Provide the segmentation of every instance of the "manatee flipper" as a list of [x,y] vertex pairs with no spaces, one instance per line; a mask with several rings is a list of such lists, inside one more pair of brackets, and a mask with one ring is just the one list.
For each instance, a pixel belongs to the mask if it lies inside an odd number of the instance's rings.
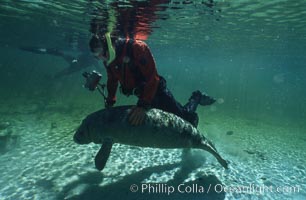
[[100,149],[96,155],[95,158],[95,164],[96,168],[100,171],[104,169],[105,166],[111,152],[112,144],[113,146],[113,141],[110,139],[105,139]]

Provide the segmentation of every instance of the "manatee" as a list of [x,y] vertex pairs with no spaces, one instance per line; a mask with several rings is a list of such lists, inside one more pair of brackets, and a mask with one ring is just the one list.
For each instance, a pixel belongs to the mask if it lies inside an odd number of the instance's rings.
[[111,152],[112,144],[117,143],[141,147],[145,147],[169,149],[183,148],[192,149],[201,149],[207,151],[213,155],[223,167],[227,169],[228,165],[227,161],[220,156],[213,144],[213,143],[202,134],[192,125],[190,123],[175,115],[158,109],[151,109],[146,112],[146,117],[143,124],[139,126],[133,126],[129,124],[128,119],[130,110],[132,106],[119,106],[111,108],[103,109],[88,115],[82,122],[74,135],[74,141],[79,144],[88,144],[92,142],[98,144],[102,144],[101,148],[95,158],[95,164],[97,169],[101,171],[104,167]]

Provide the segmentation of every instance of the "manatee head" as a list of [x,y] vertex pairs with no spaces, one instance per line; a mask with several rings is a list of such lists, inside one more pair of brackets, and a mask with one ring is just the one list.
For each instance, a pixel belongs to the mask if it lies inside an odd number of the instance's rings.
[[103,133],[105,128],[106,120],[105,120],[107,112],[106,112],[102,110],[96,112],[89,115],[84,119],[74,135],[74,141],[78,144],[87,144],[91,142],[98,143],[96,144],[101,144],[104,138],[103,137]]
[[84,119],[81,124],[77,130],[74,135],[74,142],[76,142],[78,144],[87,144],[91,142],[92,142],[92,140],[90,136],[90,129],[89,124],[88,124],[86,119]]

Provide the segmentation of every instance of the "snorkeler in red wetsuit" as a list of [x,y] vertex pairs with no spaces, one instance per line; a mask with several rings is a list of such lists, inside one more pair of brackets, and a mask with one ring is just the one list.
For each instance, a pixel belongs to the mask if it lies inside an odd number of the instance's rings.
[[157,108],[174,114],[181,117],[192,124],[196,127],[198,124],[198,116],[195,111],[196,111],[198,105],[210,105],[215,102],[215,99],[210,97],[204,93],[197,91],[193,92],[186,105],[182,106],[179,102],[176,101],[171,92],[167,89],[165,79],[158,74],[153,56],[148,46],[144,42],[137,40],[121,38],[113,39],[111,45],[114,50],[115,56],[110,56],[110,51],[105,37],[94,35],[90,41],[90,49],[97,58],[103,60],[108,75],[107,86],[108,95],[105,103],[107,108],[114,105],[116,101],[116,93],[119,83],[120,83],[121,92],[126,95],[135,95],[139,98],[136,106],[132,109],[129,120],[132,125],[141,125],[144,119],[146,110],[150,108]]
[[[150,28],[149,23],[156,19],[154,16],[158,4],[169,2],[168,0],[153,0],[148,2],[143,2],[147,5],[141,5],[138,1],[134,3],[131,9],[127,8],[121,9],[118,5],[116,8],[119,27],[116,27],[119,32],[119,37],[115,37],[111,38],[110,33],[107,33],[107,29],[104,24],[97,23],[94,19],[91,24],[91,31],[93,35],[89,43],[90,48],[95,57],[103,61],[107,71],[107,87],[108,95],[105,102],[105,107],[110,107],[114,105],[116,101],[116,94],[119,84],[122,93],[127,96],[134,95],[138,97],[137,103],[130,113],[129,122],[133,125],[140,125],[144,119],[146,110],[150,108],[157,108],[174,114],[181,117],[192,124],[196,127],[198,124],[198,116],[196,110],[198,105],[212,105],[217,100],[199,91],[193,92],[187,103],[183,106],[175,100],[172,94],[168,89],[166,85],[166,80],[158,74],[153,56],[149,48],[145,42],[138,40],[139,38],[146,39],[150,33]],[[144,8],[151,10],[146,14],[146,17],[141,17],[141,13],[144,14]]]

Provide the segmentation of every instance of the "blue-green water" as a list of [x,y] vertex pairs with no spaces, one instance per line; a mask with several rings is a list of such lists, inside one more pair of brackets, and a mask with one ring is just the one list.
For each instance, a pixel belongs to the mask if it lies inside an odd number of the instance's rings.
[[[121,1],[117,4],[107,1],[80,1],[68,2],[60,0],[46,1],[14,1],[2,0],[0,7],[0,95],[0,199],[188,199],[306,199],[306,165],[305,161],[306,127],[306,95],[305,91],[306,61],[306,8],[304,0],[249,1],[245,0],[229,1],[168,1],[152,6],[153,1],[139,2]],[[138,6],[137,20],[144,20],[151,33],[146,41],[154,56],[159,73],[167,79],[168,86],[179,101],[185,103],[193,90],[201,89],[219,100],[214,105],[198,108],[200,119],[199,130],[214,142],[222,155],[231,162],[229,170],[223,170],[212,157],[199,151],[193,151],[187,156],[180,150],[165,150],[115,145],[106,167],[101,173],[94,169],[93,159],[100,146],[94,144],[82,146],[75,144],[72,139],[75,129],[86,115],[103,107],[103,99],[98,92],[91,93],[83,88],[84,80],[81,72],[96,69],[103,74],[102,82],[107,79],[102,63],[92,64],[63,77],[53,79],[54,75],[70,65],[62,57],[32,53],[19,49],[25,46],[60,49],[67,55],[76,57],[82,53],[88,53],[89,29],[91,20],[99,14],[102,24],[109,22],[108,15],[111,10],[115,10],[115,16],[119,19],[121,10],[134,9]],[[131,192],[131,185],[147,186],[151,183],[163,187],[163,191],[157,189]],[[118,94],[118,105],[134,104],[138,99]],[[205,193],[195,190],[182,192],[178,190],[181,183],[186,190],[192,184],[205,187]],[[254,189],[240,191],[242,187]],[[173,187],[175,192],[167,193]],[[207,190],[212,185],[208,195]]]

